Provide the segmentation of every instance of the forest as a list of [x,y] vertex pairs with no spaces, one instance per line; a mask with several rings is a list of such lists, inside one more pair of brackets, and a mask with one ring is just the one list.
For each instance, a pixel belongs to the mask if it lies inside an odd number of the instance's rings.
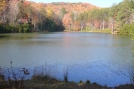
[[[123,1],[116,5],[117,4],[113,4],[110,8],[100,8],[94,9],[90,11],[86,11],[82,13],[78,16],[78,21],[82,22],[81,23],[81,28],[93,30],[97,29],[100,30],[104,30],[106,29],[111,31],[112,33],[117,32],[119,33],[117,34],[133,35],[134,33],[134,1],[132,0],[123,0]],[[74,18],[74,15],[73,16]]]
[[0,33],[10,33],[14,32],[17,33],[36,32],[44,32],[63,31],[65,30],[70,31],[101,31],[106,30],[112,33],[115,33],[129,35],[133,35],[134,33],[134,1],[132,0],[124,0],[118,4],[113,4],[111,7],[107,8],[102,8],[92,5],[88,3],[80,3],[82,2],[76,3],[61,2],[47,3],[37,3],[29,1],[23,0],[1,0],[0,7]]

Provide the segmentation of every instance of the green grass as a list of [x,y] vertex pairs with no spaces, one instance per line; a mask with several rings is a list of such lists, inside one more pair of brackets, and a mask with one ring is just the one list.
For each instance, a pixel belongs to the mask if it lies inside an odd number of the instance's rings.
[[98,30],[99,29],[95,30],[91,30],[94,32],[107,33],[111,34],[112,33],[110,29]]

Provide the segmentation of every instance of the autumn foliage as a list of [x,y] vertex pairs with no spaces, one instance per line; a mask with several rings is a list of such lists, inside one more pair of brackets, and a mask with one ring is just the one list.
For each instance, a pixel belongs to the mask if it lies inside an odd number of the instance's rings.
[[[79,14],[85,12],[83,11],[88,11],[98,7],[95,6],[88,3],[69,3],[65,2],[49,3],[37,3],[29,1],[21,0],[2,0],[4,1],[0,1],[1,2],[0,4],[1,16],[0,14],[1,21],[1,25],[3,25],[6,29],[6,25],[7,26],[11,27],[7,30],[11,29],[13,29],[8,32],[24,32],[41,31],[62,31],[66,29],[71,30],[80,30],[80,21],[79,21],[74,18],[78,18]],[[24,27],[28,28],[28,30],[24,30],[26,29]],[[72,17],[72,14],[74,14],[74,17]],[[6,30],[5,32],[7,32]],[[75,12],[77,13],[74,13]]]

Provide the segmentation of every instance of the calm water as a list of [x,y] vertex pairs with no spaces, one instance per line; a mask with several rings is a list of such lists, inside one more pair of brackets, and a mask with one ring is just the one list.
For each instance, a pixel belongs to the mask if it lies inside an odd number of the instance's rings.
[[5,69],[10,67],[10,61],[13,61],[13,67],[16,68],[21,68],[25,67],[32,70],[33,69],[38,70],[39,67],[51,75],[59,79],[63,79],[63,76],[66,71],[68,71],[69,81],[73,81],[78,82],[81,80],[83,81],[90,80],[92,84],[94,82],[95,82],[102,85],[112,86],[116,86],[120,84],[133,83],[134,71],[134,56],[132,51],[134,47],[133,46],[132,42],[131,37],[127,36],[113,35],[108,34],[92,33],[77,33],[60,32],[56,33],[47,33],[41,34],[37,33],[27,34],[8,34],[0,35],[0,66]]

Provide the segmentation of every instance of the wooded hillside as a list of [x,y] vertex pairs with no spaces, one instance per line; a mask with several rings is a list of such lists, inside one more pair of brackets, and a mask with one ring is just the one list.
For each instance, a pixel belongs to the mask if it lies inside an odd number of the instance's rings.
[[73,29],[74,30],[80,30],[80,26],[78,25],[80,25],[77,21],[76,24],[77,25],[76,28],[72,28],[73,20],[72,16],[74,13],[74,19],[76,19],[80,14],[81,13],[88,11],[90,11],[94,9],[99,8],[99,7],[92,5],[88,3],[81,3],[83,2],[75,3],[60,2],[50,3],[40,3],[30,2],[33,7],[36,7],[36,9],[41,10],[39,9],[44,8],[48,14],[53,14],[57,15],[59,19],[61,19],[63,24],[65,28],[65,29],[69,30]]
[[134,1],[132,0],[124,0],[118,4],[115,4],[109,8],[107,8],[95,9],[90,11],[86,11],[82,13],[81,14],[77,19],[81,22],[81,29],[82,27],[81,31],[83,29],[87,29],[87,28],[91,30],[98,30],[102,31],[106,29],[107,29],[113,33],[115,34],[117,33],[119,34],[134,35]]
[[76,12],[76,15],[78,15],[83,12],[86,11],[93,10],[91,9],[97,8],[97,7],[87,3],[67,3],[61,2],[53,3],[47,4],[49,3],[37,3],[29,1],[21,0],[2,0],[1,2],[0,0],[1,18],[1,28],[0,32],[23,32],[40,31],[62,31],[65,29],[72,28],[70,27],[73,21],[71,17],[72,13]]
[[132,0],[124,0],[118,4],[116,4],[108,8],[100,8],[96,6],[92,5],[88,3],[69,3],[65,2],[45,3],[37,3],[29,1],[21,0],[1,0],[0,3],[0,10],[1,8],[0,15],[0,32],[25,32],[44,31],[46,32],[51,31],[61,31],[65,30],[72,31],[84,31],[82,30],[89,31],[98,30],[102,31],[106,29],[114,33],[114,32],[118,32],[122,34],[132,35],[134,31],[133,32],[134,26],[133,28],[134,18],[134,1]]

